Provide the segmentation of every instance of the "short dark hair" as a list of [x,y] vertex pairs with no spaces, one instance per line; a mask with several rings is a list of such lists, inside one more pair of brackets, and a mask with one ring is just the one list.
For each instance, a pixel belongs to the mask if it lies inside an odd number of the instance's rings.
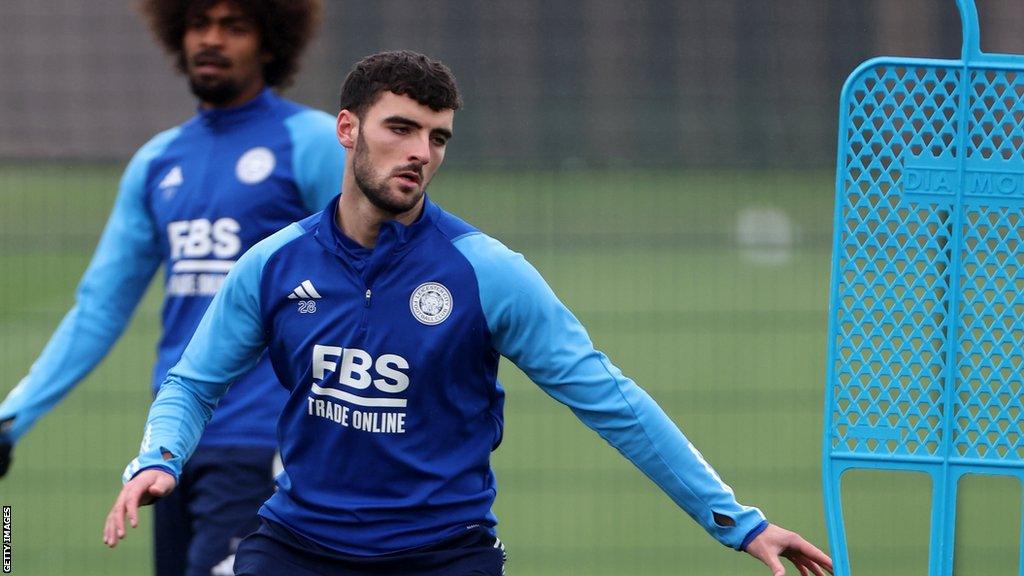
[[441,62],[412,51],[394,51],[374,54],[358,61],[348,75],[341,90],[340,107],[362,117],[366,110],[376,102],[384,91],[389,91],[397,95],[405,95],[436,111],[448,109],[457,110],[462,104],[454,76],[449,68]]
[[175,58],[178,70],[184,73],[187,69],[183,47],[183,40],[189,18],[204,11],[221,2],[227,1],[235,5],[254,21],[259,31],[262,49],[272,56],[272,60],[263,66],[263,79],[270,87],[288,87],[298,69],[299,58],[312,37],[320,19],[322,0],[141,0],[139,8],[163,48]]

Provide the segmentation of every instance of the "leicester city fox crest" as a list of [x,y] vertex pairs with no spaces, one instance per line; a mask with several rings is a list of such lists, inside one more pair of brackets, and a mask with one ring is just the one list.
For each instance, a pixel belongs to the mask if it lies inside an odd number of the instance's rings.
[[268,147],[259,146],[251,149],[244,153],[239,159],[236,165],[236,176],[239,181],[245,184],[253,185],[261,182],[267,178],[273,171],[276,164],[276,159],[272,151]]
[[447,319],[451,312],[453,304],[451,293],[444,285],[436,282],[428,282],[420,285],[414,290],[410,299],[410,308],[413,315],[420,323],[427,325],[437,325]]

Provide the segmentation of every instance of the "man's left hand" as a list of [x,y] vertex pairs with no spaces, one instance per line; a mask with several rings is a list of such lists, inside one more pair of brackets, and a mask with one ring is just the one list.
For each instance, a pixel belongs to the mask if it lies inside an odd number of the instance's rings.
[[833,564],[829,556],[797,534],[770,523],[769,526],[748,545],[745,551],[761,561],[771,569],[773,576],[783,576],[786,572],[780,557],[788,558],[796,567],[801,576],[824,576],[833,573]]
[[1,432],[0,433],[0,478],[4,477],[8,470],[12,459],[13,443],[7,435]]
[[12,460],[12,454],[15,443],[8,432],[14,421],[14,417],[10,417],[0,421],[0,478],[4,477],[8,471]]

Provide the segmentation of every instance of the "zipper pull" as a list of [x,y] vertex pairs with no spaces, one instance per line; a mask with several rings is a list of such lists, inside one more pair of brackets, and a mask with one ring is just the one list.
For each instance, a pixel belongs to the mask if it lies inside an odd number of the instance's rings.
[[372,293],[371,289],[367,289],[365,293],[365,300],[364,307],[369,307]]

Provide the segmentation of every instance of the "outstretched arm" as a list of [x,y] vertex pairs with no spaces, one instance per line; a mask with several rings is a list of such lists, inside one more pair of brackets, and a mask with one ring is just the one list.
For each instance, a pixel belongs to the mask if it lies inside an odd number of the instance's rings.
[[75,294],[75,304],[60,323],[29,372],[10,392],[0,406],[0,479],[6,474],[15,442],[29,431],[35,421],[48,412],[100,363],[121,335],[161,261],[159,232],[145,205],[145,178],[151,161],[162,152],[178,132],[170,130],[153,138],[135,154],[122,176],[118,196],[95,251]]
[[75,304],[63,319],[29,372],[8,395],[0,406],[0,453],[0,473],[2,477],[13,444],[29,430],[35,421],[50,410],[100,363],[123,332],[161,261],[158,232],[145,205],[145,181],[150,160],[160,153],[176,132],[170,131],[158,136],[141,148],[129,164],[123,175],[115,204],[92,259],[77,288]]
[[[260,285],[263,266],[274,251],[303,232],[300,226],[293,224],[259,243],[243,255],[234,266],[207,310],[179,362],[169,372],[150,410],[139,454],[126,468],[122,478],[125,486],[112,508],[104,530],[104,542],[111,546],[124,536],[123,525],[124,515],[172,489],[185,463],[196,448],[203,430],[219,400],[227,390],[231,382],[255,366],[265,346],[263,324],[260,306]],[[163,476],[170,476],[169,486]]]
[[791,534],[769,524],[759,510],[739,504],[729,488],[655,401],[594,347],[582,325],[555,296],[536,270],[521,257],[485,235],[476,234],[461,238],[455,243],[475,269],[482,302],[495,349],[510,359],[547,393],[572,409],[580,419],[628,458],[695,520],[724,545],[743,551],[758,542],[754,549],[763,561],[770,562],[772,550],[793,551],[799,563],[805,558],[827,560],[803,548],[800,540],[785,540],[782,533]]

